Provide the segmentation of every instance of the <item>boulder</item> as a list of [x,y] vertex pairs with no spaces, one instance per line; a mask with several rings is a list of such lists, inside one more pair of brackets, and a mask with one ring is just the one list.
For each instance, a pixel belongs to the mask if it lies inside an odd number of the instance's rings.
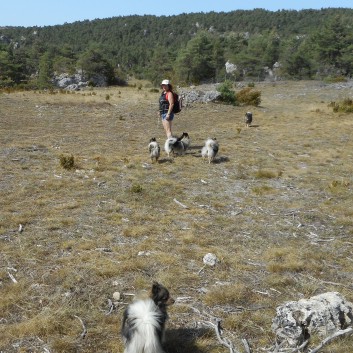
[[276,308],[277,315],[273,320],[272,328],[276,335],[278,343],[283,347],[296,347],[309,338],[316,335],[322,338],[329,336],[342,329],[352,326],[353,322],[353,304],[347,301],[337,292],[328,292],[306,299],[302,299],[298,301],[290,301]]

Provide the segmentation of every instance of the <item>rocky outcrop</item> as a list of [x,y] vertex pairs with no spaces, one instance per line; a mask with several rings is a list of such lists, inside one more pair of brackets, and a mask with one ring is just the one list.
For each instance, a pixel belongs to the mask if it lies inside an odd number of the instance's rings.
[[296,301],[288,302],[276,308],[277,315],[273,320],[272,328],[276,335],[278,343],[283,347],[297,347],[311,337],[316,335],[322,338],[329,336],[340,330],[345,329],[353,325],[353,304],[347,301],[337,292],[329,292],[309,298]]
[[78,72],[72,75],[65,73],[60,74],[53,77],[52,83],[57,87],[61,89],[72,90],[79,90],[83,87],[87,87],[90,83],[91,84],[96,87],[107,87],[107,79],[102,75],[96,75],[89,78],[89,81],[83,73]]
[[196,102],[206,103],[216,101],[220,96],[220,92],[216,91],[215,87],[209,88],[211,87],[205,87],[205,89],[201,89],[197,90],[193,88],[187,89],[178,89],[179,94],[183,99],[183,105],[185,105],[186,106]]
[[0,43],[6,44],[10,44],[11,43],[11,39],[4,35],[1,35],[0,38]]

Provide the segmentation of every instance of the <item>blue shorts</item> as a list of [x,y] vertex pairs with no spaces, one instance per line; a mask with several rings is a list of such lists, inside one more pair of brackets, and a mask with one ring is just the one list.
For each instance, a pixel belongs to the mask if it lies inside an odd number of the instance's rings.
[[[167,113],[163,113],[161,114],[162,120],[166,120],[166,117]],[[169,121],[172,121],[174,117],[174,113],[171,113],[169,117]]]

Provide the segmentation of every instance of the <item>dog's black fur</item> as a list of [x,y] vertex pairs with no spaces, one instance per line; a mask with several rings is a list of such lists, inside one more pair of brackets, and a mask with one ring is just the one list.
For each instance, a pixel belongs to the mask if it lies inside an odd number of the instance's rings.
[[247,127],[248,127],[252,124],[253,116],[251,112],[246,112],[245,115],[244,119]]

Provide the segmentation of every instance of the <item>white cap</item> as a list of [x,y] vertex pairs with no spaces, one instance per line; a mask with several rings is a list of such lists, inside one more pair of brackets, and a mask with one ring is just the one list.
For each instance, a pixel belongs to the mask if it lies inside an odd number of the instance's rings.
[[161,85],[169,85],[170,83],[170,81],[166,79],[162,81]]

